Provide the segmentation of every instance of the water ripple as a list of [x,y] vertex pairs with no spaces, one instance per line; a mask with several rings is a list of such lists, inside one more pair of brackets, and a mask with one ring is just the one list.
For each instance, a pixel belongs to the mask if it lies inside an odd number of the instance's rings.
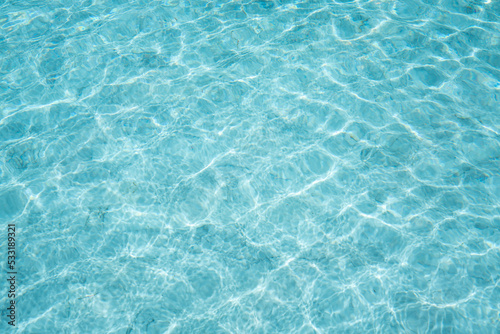
[[[500,34],[498,1],[334,1],[80,1],[68,6],[58,1],[0,1],[0,220],[18,224],[20,276],[17,301],[19,333],[437,333],[495,333],[499,332],[500,224]],[[2,331],[9,330],[3,310]],[[1,296],[2,306],[8,302],[6,294]]]

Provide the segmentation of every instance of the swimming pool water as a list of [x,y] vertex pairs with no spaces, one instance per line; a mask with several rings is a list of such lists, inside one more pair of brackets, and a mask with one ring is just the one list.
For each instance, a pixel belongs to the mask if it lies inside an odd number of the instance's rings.
[[[13,333],[500,333],[500,1],[463,0],[211,1],[134,1],[116,0],[70,1],[0,1],[0,134],[1,306],[0,332]],[[7,223],[17,224],[17,327],[7,324]]]

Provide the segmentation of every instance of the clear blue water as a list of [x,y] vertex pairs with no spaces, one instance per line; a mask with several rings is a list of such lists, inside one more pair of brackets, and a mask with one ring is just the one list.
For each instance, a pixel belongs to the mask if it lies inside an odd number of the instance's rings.
[[[150,1],[0,1],[0,148],[1,292],[0,332],[40,333],[500,333],[500,0],[390,1]],[[18,287],[16,329],[7,324],[7,222],[17,225]]]

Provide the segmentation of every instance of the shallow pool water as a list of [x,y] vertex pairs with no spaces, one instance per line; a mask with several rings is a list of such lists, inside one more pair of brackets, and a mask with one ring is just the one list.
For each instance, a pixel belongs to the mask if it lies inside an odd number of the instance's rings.
[[[500,1],[463,0],[211,1],[136,1],[114,0],[72,1],[0,0],[0,213],[1,229],[0,328],[1,333],[302,333],[500,333]],[[16,224],[16,328],[8,325],[7,226]]]

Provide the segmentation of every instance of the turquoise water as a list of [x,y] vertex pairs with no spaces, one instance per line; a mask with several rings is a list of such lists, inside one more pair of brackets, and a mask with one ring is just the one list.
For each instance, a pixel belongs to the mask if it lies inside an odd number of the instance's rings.
[[[411,1],[136,1],[0,1],[0,218],[1,222],[1,333],[424,333],[500,333],[500,1]],[[17,224],[17,327],[7,324],[7,223]]]

